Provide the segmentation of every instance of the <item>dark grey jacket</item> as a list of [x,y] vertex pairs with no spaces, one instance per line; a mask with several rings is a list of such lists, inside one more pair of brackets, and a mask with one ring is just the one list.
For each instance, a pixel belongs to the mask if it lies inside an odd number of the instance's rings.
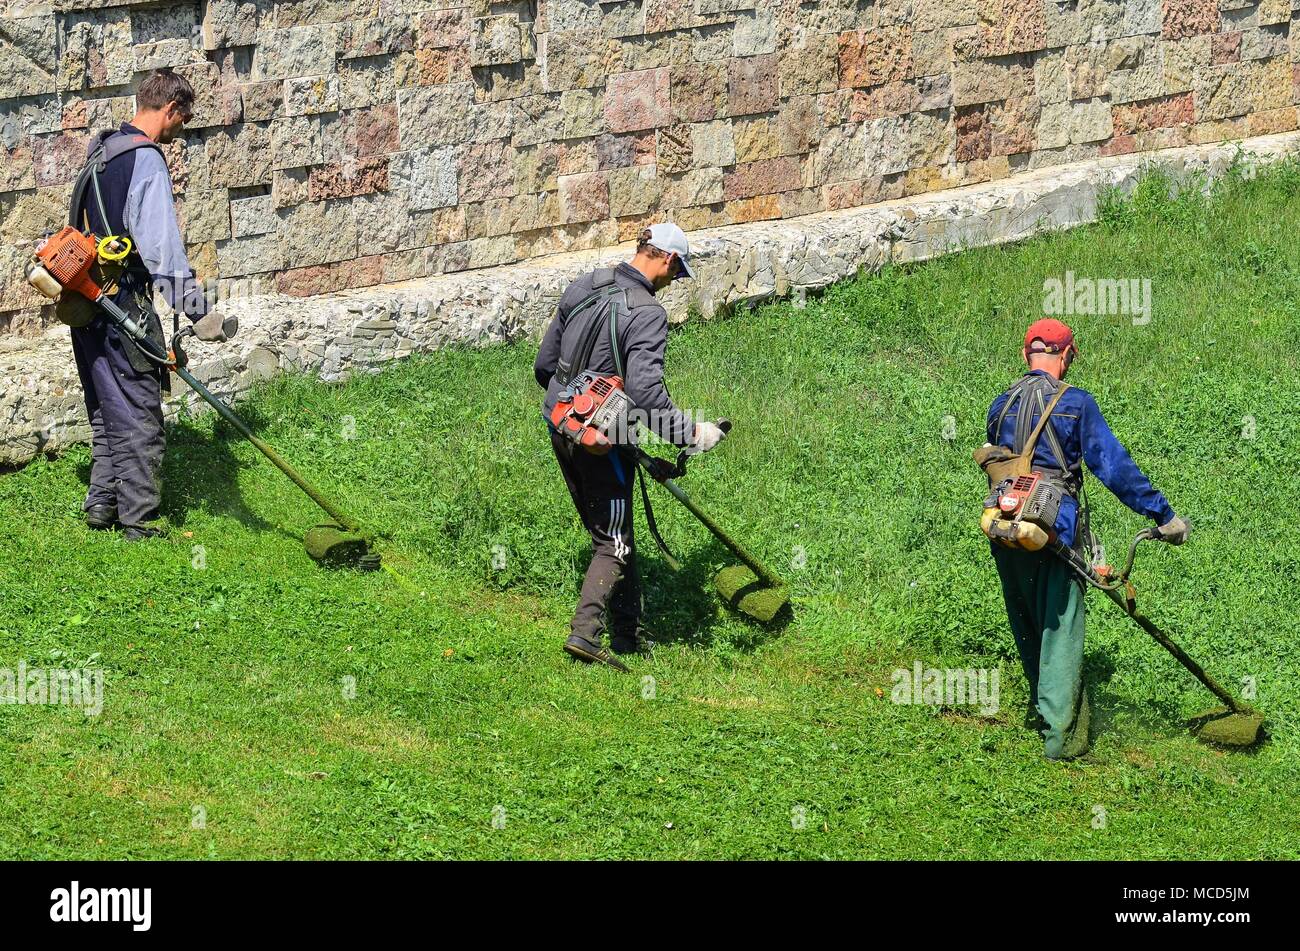
[[[666,309],[656,300],[651,282],[625,261],[614,269],[615,283],[626,290],[629,314],[619,313],[618,339],[624,370],[626,392],[636,408],[650,414],[656,434],[679,446],[689,445],[693,437],[694,423],[673,404],[663,380],[668,325]],[[555,316],[544,335],[534,369],[537,382],[548,390],[543,405],[543,415],[548,421],[561,387],[554,377],[561,353],[563,336],[570,310],[593,293],[594,271],[573,280],[562,296]],[[611,350],[610,336],[607,327],[597,336],[589,369],[603,375],[614,374],[616,369]]]

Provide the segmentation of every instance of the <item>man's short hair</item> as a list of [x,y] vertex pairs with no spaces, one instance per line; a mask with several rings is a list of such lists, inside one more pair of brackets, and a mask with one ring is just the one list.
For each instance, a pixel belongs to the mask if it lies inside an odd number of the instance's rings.
[[644,228],[639,235],[636,248],[636,254],[644,254],[654,257],[664,257],[667,253],[651,244],[651,232],[649,228]]
[[137,109],[160,110],[173,101],[183,112],[193,113],[194,92],[192,87],[185,77],[174,72],[169,67],[152,71],[138,86],[136,92]]

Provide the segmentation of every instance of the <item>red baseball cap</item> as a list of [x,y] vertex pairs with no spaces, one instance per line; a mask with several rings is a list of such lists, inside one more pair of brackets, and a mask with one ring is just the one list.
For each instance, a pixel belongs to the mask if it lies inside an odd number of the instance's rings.
[[1030,350],[1033,341],[1040,340],[1044,344],[1043,351],[1051,353],[1060,353],[1067,347],[1073,347],[1077,353],[1078,349],[1071,329],[1061,321],[1051,318],[1043,318],[1032,323],[1026,332],[1023,345]]

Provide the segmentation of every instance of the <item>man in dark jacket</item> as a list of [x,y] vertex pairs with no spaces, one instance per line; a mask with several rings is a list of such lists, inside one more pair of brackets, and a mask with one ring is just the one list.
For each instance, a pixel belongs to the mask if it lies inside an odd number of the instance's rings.
[[[1030,710],[1026,720],[1044,735],[1046,757],[1055,760],[1079,756],[1088,749],[1088,703],[1082,672],[1085,626],[1084,583],[1050,550],[1024,551],[990,542],[1012,630],[1030,688]],[[1046,474],[1064,490],[1054,528],[1062,545],[1082,550],[1078,496],[1082,483],[1081,463],[1131,510],[1156,522],[1161,539],[1177,546],[1185,541],[1190,529],[1148,480],[1110,430],[1092,394],[1071,385],[1062,395],[1034,447],[1033,468]],[[988,442],[1019,452],[1060,386],[1078,350],[1071,329],[1060,321],[1045,318],[1032,324],[1026,333],[1022,355],[1030,370],[1017,383],[994,400],[986,417]]]
[[[95,170],[83,171],[69,211],[72,225],[102,238],[111,235],[129,238],[132,245],[112,298],[162,345],[162,326],[151,305],[154,288],[162,292],[175,312],[188,314],[200,339],[223,342],[237,330],[234,319],[207,312],[205,297],[189,266],[175,213],[169,170],[159,145],[173,141],[191,115],[195,93],[185,77],[162,69],[147,76],[136,89],[137,114],[117,130],[101,133],[91,141],[90,156],[104,148]],[[167,375],[99,309],[78,295],[65,295],[60,307],[93,309],[83,327],[81,318],[72,320],[72,347],[85,396],[92,433],[92,462],[89,490],[83,506],[86,524],[95,530],[121,526],[127,541],[159,536],[160,473],[165,444],[161,398]]]
[[[573,333],[581,333],[578,305],[611,283],[626,294],[627,311],[619,310],[617,327],[618,359],[614,355],[609,330],[602,325],[587,365],[573,368],[612,376],[621,364],[627,396],[655,434],[676,445],[707,452],[723,438],[723,431],[712,422],[694,422],[674,404],[663,382],[668,323],[666,311],[654,296],[674,279],[692,277],[688,262],[689,250],[684,233],[675,225],[661,222],[641,232],[634,258],[611,269],[600,268],[575,280],[562,295],[556,315],[544,335],[534,369],[537,382],[547,390],[542,415],[549,421],[562,386],[556,371]],[[591,535],[595,551],[587,570],[565,650],[583,662],[600,662],[626,672],[627,668],[615,654],[642,653],[650,646],[640,630],[641,596],[633,534],[633,486],[636,462],[623,448],[595,456],[551,429],[551,440],[560,468],[580,518]],[[611,634],[610,649],[602,645],[607,616]]]

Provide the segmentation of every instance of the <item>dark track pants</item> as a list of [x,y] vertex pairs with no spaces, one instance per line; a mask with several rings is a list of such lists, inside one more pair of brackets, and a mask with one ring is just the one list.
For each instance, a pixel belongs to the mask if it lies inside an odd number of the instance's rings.
[[991,545],[1000,577],[1009,620],[1030,690],[1031,702],[1046,722],[1044,755],[1056,758],[1075,742],[1086,745],[1086,737],[1073,735],[1081,707],[1085,702],[1082,673],[1085,627],[1085,586],[1062,560],[1048,551],[1028,552]]
[[608,624],[611,633],[635,633],[642,612],[641,593],[633,533],[633,486],[635,479],[634,462],[625,455],[620,457],[622,477],[620,482],[613,455],[597,456],[582,450],[552,431],[551,440],[562,473],[580,518],[591,536],[595,551],[585,576],[570,631],[595,644],[602,644],[602,633]]
[[121,525],[138,526],[158,518],[161,498],[160,474],[165,445],[161,400],[161,377],[159,371],[141,372],[131,366],[124,348],[128,345],[104,317],[98,317],[88,326],[71,330],[73,351],[84,392],[92,433],[92,463],[89,489],[83,509],[96,505],[116,506]]

